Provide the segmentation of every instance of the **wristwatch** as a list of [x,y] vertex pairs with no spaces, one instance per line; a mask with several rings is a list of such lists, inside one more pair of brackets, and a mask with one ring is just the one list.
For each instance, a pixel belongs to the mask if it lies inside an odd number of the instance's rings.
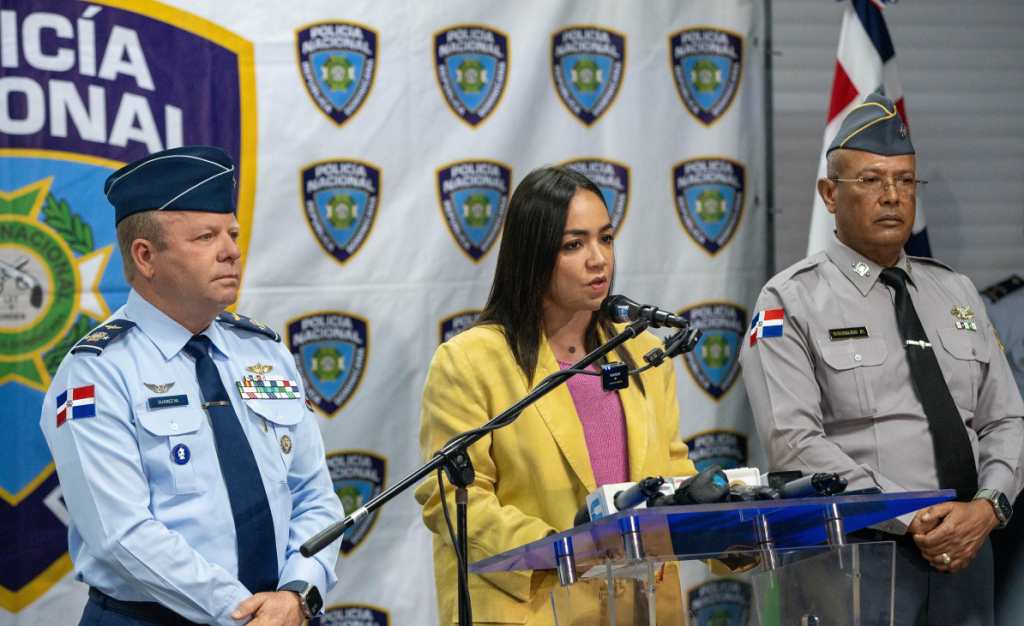
[[319,614],[323,606],[323,600],[316,586],[304,581],[296,580],[284,584],[277,590],[282,591],[290,591],[295,593],[299,596],[300,604],[305,618],[309,619]]
[[1002,492],[992,489],[980,489],[975,496],[974,500],[984,499],[990,502],[994,510],[996,516],[999,523],[997,528],[1005,528],[1009,522],[1013,513],[1013,509],[1008,499]]

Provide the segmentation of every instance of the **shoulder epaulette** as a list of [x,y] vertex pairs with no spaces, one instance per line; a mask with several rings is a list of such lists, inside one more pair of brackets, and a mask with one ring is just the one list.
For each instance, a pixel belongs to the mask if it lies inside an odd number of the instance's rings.
[[956,270],[944,263],[932,257],[916,256],[907,255],[907,259],[915,262],[919,262],[940,267],[951,272],[955,272]]
[[224,324],[252,332],[260,334],[279,342],[281,338],[279,334],[271,328],[263,323],[239,314],[224,311],[217,318],[218,321]]
[[1017,275],[1013,275],[1008,278],[998,283],[981,290],[982,295],[986,296],[993,304],[1007,295],[1016,291],[1024,287],[1024,279]]
[[82,352],[99,355],[112,342],[116,340],[135,325],[135,322],[123,319],[114,319],[94,329],[87,335],[76,343],[70,352],[74,354]]

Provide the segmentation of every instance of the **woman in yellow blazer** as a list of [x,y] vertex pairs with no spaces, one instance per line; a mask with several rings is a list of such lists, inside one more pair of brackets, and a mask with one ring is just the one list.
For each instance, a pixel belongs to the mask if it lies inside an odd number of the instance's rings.
[[[599,309],[608,292],[614,270],[613,231],[599,190],[587,177],[566,168],[550,167],[531,172],[515,190],[508,209],[491,294],[478,324],[439,346],[431,364],[422,400],[420,441],[423,454],[430,455],[456,434],[479,426],[526,395],[541,380],[587,353],[618,331]],[[669,363],[632,377],[628,389],[592,394],[563,384],[524,411],[515,422],[484,437],[468,450],[477,475],[468,492],[470,563],[570,528],[575,514],[587,494],[597,488],[592,460],[598,460],[603,476],[622,470],[621,479],[634,481],[650,475],[690,475],[696,471],[678,434],[679,413],[673,364]],[[553,624],[549,593],[558,580],[551,572],[513,572],[469,577],[474,624]],[[415,491],[427,525],[434,534],[434,559],[440,623],[458,623],[456,561],[442,512],[436,480],[427,480]],[[600,409],[624,422],[623,450],[595,431],[584,432],[589,413]],[[617,349],[616,358],[634,368],[645,353],[660,343],[647,333]],[[453,489],[448,489],[449,508],[453,511]]]

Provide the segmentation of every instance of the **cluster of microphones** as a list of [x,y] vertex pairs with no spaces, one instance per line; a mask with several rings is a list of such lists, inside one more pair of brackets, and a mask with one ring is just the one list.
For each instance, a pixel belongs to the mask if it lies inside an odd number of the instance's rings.
[[586,502],[576,515],[574,525],[580,525],[622,510],[641,507],[656,507],[751,501],[833,496],[846,492],[847,480],[836,473],[815,473],[806,475],[798,471],[769,473],[763,482],[754,468],[743,468],[739,471],[753,472],[754,480],[731,480],[727,472],[717,465],[712,465],[691,477],[675,480],[662,477],[648,477],[630,485],[606,486],[589,495]]

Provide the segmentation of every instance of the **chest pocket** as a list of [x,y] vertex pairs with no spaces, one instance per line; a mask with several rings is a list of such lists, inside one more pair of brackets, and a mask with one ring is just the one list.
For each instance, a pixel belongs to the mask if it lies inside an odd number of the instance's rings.
[[953,328],[939,328],[938,332],[941,348],[935,352],[953,399],[959,408],[973,413],[976,409],[980,384],[990,359],[990,349],[982,330],[972,332]]
[[835,341],[824,339],[818,340],[819,353],[827,367],[818,369],[822,394],[822,401],[825,405],[824,416],[825,421],[873,416],[876,409],[874,390],[882,381],[877,380],[881,375],[881,366],[887,359],[887,348],[881,337]]
[[206,413],[196,406],[151,409],[146,405],[136,412],[137,420],[145,432],[144,437],[140,437],[140,447],[150,474],[152,487],[178,494],[200,493],[205,490],[204,481],[199,480],[197,464],[193,458],[204,445],[200,435]]
[[246,406],[260,423],[259,432],[264,435],[260,444],[263,454],[257,454],[258,460],[268,460],[263,469],[271,479],[281,483],[286,483],[291,464],[295,454],[297,426],[305,416],[306,408],[302,399],[245,399]]

